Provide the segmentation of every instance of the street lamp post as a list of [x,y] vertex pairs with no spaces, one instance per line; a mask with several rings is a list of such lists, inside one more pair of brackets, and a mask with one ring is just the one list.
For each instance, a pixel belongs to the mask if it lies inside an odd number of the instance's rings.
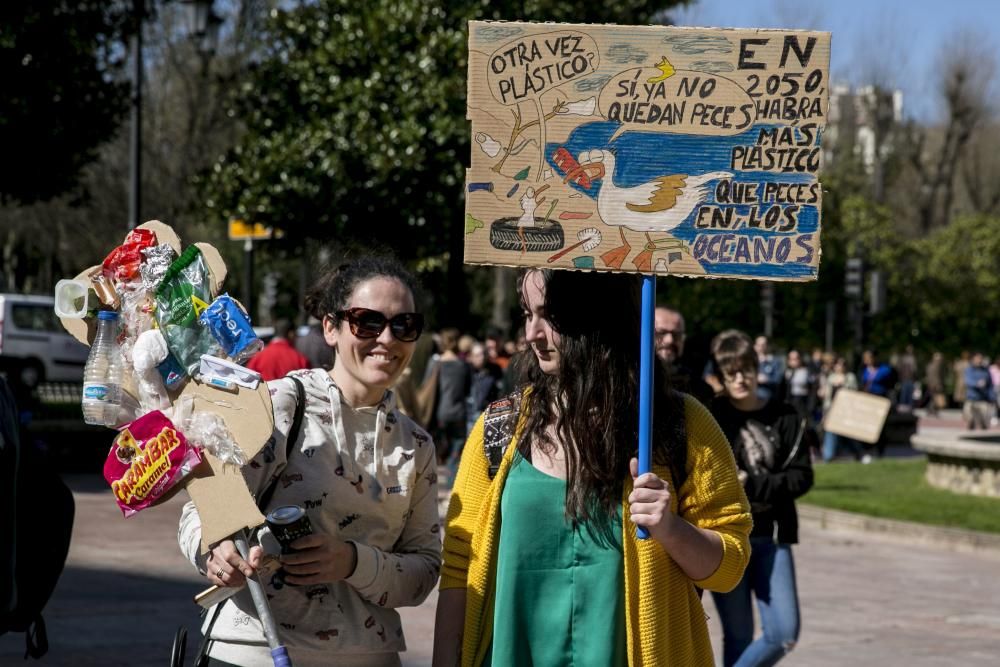
[[245,254],[244,261],[244,274],[243,297],[245,300],[244,306],[248,309],[255,310],[255,305],[253,302],[254,296],[253,292],[254,288],[254,245],[251,237],[244,240],[244,250]]
[[134,23],[130,43],[132,67],[131,124],[130,147],[130,185],[128,230],[134,229],[140,223],[141,211],[141,147],[142,95],[142,27],[145,13],[144,0],[133,0],[132,18]]
[[197,40],[197,48],[200,54],[207,58],[214,54],[218,43],[219,34],[223,20],[213,11],[213,0],[181,0],[181,4],[185,7],[187,26],[189,35]]
[[[145,0],[133,0],[132,5],[133,30],[130,39],[130,47],[132,66],[131,122],[130,143],[130,182],[128,230],[134,229],[141,221],[142,86],[143,72],[142,31],[145,14]],[[187,8],[190,35],[198,39],[198,51],[205,57],[211,56],[215,51],[222,21],[212,10],[213,0],[180,0]]]

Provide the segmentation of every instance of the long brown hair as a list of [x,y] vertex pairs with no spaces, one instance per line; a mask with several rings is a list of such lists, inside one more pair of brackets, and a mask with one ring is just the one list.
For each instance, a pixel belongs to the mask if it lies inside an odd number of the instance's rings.
[[[524,279],[537,272],[543,279],[545,316],[560,335],[558,373],[551,375],[543,373],[534,354],[529,351],[521,357],[523,377],[533,390],[525,397],[526,425],[520,448],[523,455],[529,456],[532,441],[544,451],[556,447],[546,434],[546,427],[553,424],[558,438],[564,443],[567,469],[566,516],[576,524],[582,522],[606,523],[619,505],[630,458],[636,454],[638,438],[639,354],[640,342],[640,281],[639,276],[531,269],[522,273],[517,286],[525,308]],[[671,428],[680,403],[670,392],[665,368],[654,362],[654,462],[672,466],[686,459],[677,449],[686,446]]]

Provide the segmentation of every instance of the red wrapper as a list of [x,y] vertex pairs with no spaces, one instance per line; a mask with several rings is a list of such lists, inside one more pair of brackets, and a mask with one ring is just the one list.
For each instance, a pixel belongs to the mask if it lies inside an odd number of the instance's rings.
[[109,482],[123,514],[128,517],[151,505],[201,462],[201,454],[173,425],[160,411],[153,411],[132,422],[121,431],[114,441],[104,467],[104,477]]
[[146,229],[135,229],[130,231],[122,245],[114,249],[104,260],[102,266],[102,271],[105,276],[119,283],[130,282],[139,278],[139,268],[144,258],[140,250],[157,245],[156,238],[154,231]]

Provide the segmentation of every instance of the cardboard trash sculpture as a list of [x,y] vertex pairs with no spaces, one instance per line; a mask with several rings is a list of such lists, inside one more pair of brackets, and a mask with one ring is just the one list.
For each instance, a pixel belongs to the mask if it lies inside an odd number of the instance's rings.
[[57,314],[68,332],[86,345],[94,344],[99,310],[112,311],[120,345],[115,346],[128,370],[121,376],[122,402],[111,425],[118,429],[104,472],[126,517],[165,499],[181,488],[186,488],[202,520],[202,547],[264,522],[239,468],[255,456],[271,436],[274,426],[270,397],[266,384],[238,364],[260,347],[242,307],[221,292],[227,269],[216,248],[200,242],[184,250],[176,233],[160,221],[150,221],[132,231],[101,265],[89,268],[57,289]]
[[783,30],[733,30],[672,27],[471,22],[469,38],[468,113],[472,126],[472,159],[466,182],[465,255],[466,263],[786,281],[816,280],[820,256],[821,185],[816,178],[822,163],[821,137],[828,111],[830,33]]

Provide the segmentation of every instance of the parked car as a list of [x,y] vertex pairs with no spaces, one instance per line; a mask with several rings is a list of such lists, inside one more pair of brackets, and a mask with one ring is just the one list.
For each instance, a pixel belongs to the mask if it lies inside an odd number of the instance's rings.
[[0,369],[19,380],[29,388],[37,387],[41,382],[82,382],[84,368],[90,348],[78,341],[65,331],[55,314],[53,297],[15,294],[0,294]]
[[265,345],[271,341],[275,334],[275,328],[272,326],[253,326],[254,333]]

